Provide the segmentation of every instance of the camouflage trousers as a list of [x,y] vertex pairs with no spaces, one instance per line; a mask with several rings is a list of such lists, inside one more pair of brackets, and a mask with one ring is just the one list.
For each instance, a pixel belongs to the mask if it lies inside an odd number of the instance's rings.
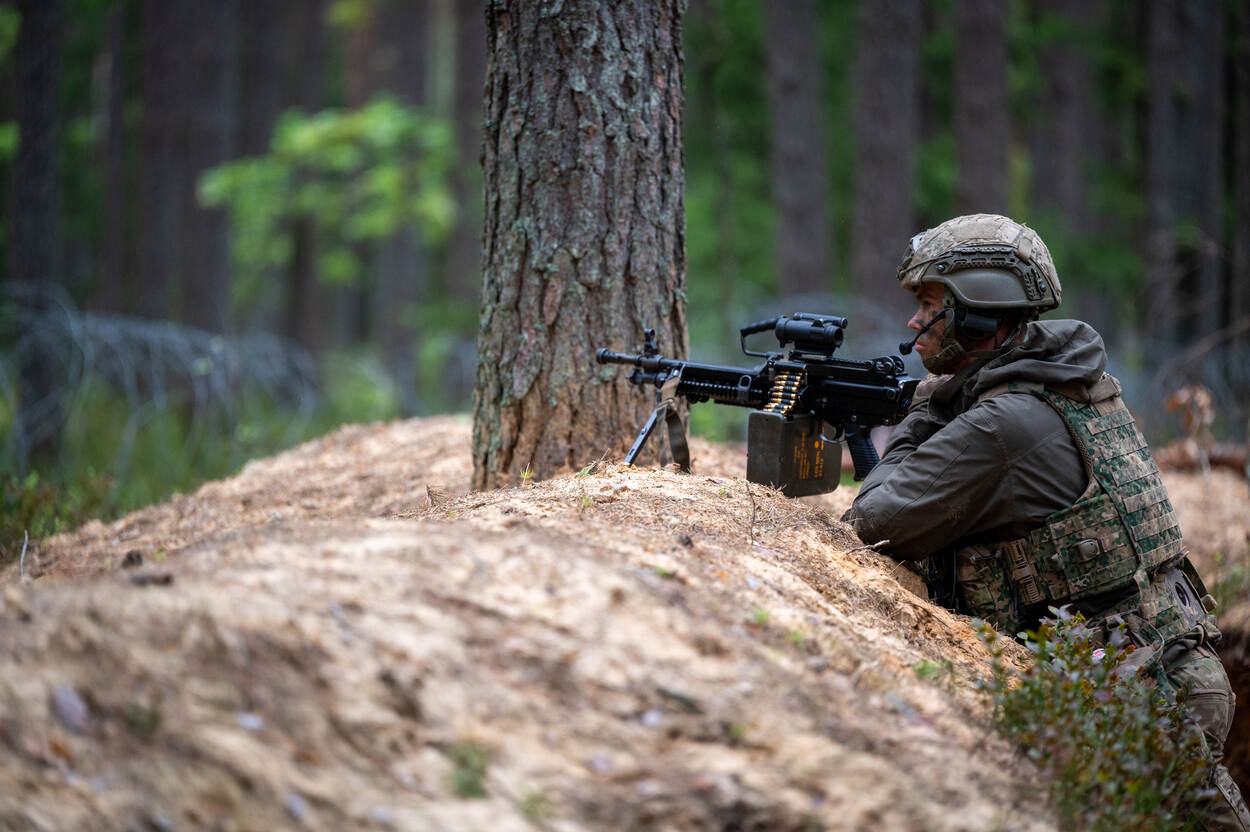
[[1167,679],[1177,690],[1187,689],[1186,710],[1201,729],[1208,758],[1213,765],[1210,784],[1211,794],[1204,804],[1205,816],[1202,828],[1208,832],[1250,832],[1250,812],[1237,786],[1222,761],[1224,757],[1224,743],[1232,724],[1236,698],[1217,653],[1210,645],[1183,639],[1167,651],[1164,667]]

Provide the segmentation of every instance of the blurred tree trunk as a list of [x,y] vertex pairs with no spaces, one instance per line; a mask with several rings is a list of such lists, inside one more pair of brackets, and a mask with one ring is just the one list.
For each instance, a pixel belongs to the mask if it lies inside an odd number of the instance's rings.
[[920,130],[920,46],[923,6],[913,0],[883,0],[873,3],[861,3],[859,10],[859,42],[854,71],[854,123],[857,140],[851,271],[853,290],[858,297],[880,299],[885,310],[902,312],[907,306],[906,294],[894,290],[893,278],[905,243],[916,230],[913,207],[914,159]]
[[252,156],[265,154],[269,150],[272,133],[283,105],[283,74],[281,40],[283,22],[281,0],[247,0],[241,6],[241,97],[238,147],[241,155]]
[[[1233,118],[1230,126],[1233,174],[1234,223],[1232,237],[1231,292],[1230,304],[1232,321],[1238,321],[1250,315],[1250,4],[1242,3],[1235,10],[1232,60],[1233,106]],[[1250,336],[1243,334],[1235,342],[1243,349],[1250,345]]]
[[486,68],[486,46],[485,3],[480,0],[459,0],[455,5],[456,47],[453,109],[458,157],[451,181],[452,191],[459,213],[448,243],[446,286],[453,298],[477,304],[481,298],[482,231],[481,153],[483,110],[483,90]]
[[[1092,208],[1090,183],[1099,164],[1115,159],[1109,153],[1111,122],[1099,112],[1096,70],[1090,48],[1096,30],[1107,23],[1109,9],[1105,0],[1042,0],[1038,4],[1039,28],[1052,34],[1053,40],[1044,45],[1038,56],[1042,86],[1037,99],[1030,138],[1031,176],[1029,199],[1035,216],[1039,217],[1047,230],[1056,229],[1051,250],[1072,249],[1082,241],[1111,233],[1105,221]],[[1116,297],[1105,284],[1097,282],[1098,275],[1089,275],[1093,282],[1073,284],[1065,307],[1094,326],[1108,342],[1114,342],[1120,314]]]
[[[461,0],[455,3],[455,68],[452,113],[456,134],[457,159],[451,177],[450,186],[458,213],[448,241],[444,277],[445,295],[462,308],[476,309],[482,298],[482,230],[483,226],[482,155],[483,92],[487,62],[486,3],[482,0]],[[476,357],[474,315],[456,333],[456,359],[443,386],[449,405],[460,410],[472,402],[473,381],[472,372]]]
[[187,178],[185,131],[182,119],[182,76],[186,53],[186,0],[141,0],[141,69],[142,123],[140,134],[140,166],[138,180],[138,269],[141,287],[137,300],[138,314],[155,319],[167,319],[171,314],[174,289],[180,278],[180,253],[183,241],[183,202],[180,198]]
[[1149,128],[1147,132],[1148,282],[1146,324],[1167,342],[1204,333],[1220,327],[1224,307],[1220,279],[1220,213],[1223,191],[1224,8],[1222,4],[1187,3],[1180,0],[1159,0],[1150,7],[1149,83]]
[[831,186],[828,157],[829,137],[825,115],[824,75],[816,40],[820,25],[815,0],[789,0],[766,3],[768,38],[767,48],[771,122],[771,183],[775,209],[775,249],[779,292],[783,296],[831,290],[832,284],[832,233],[829,202]]
[[183,319],[190,325],[214,332],[225,332],[229,316],[230,265],[227,216],[224,210],[200,207],[197,196],[199,178],[210,169],[234,157],[238,123],[238,48],[239,0],[218,0],[194,3],[188,21],[193,31],[188,59],[188,82],[183,106],[187,126],[189,177],[183,195],[187,228],[183,253]]
[[[60,0],[19,0],[17,7],[22,19],[15,51],[18,128],[21,136],[12,170],[13,207],[11,214],[8,272],[14,280],[58,285],[63,281],[58,256],[61,249],[60,219],[61,123],[59,110],[64,18]],[[52,289],[39,290],[21,310],[32,317],[18,326],[28,341],[18,352],[19,376],[17,427],[20,467],[24,474],[28,457],[56,453],[62,410],[56,359],[52,345],[33,331],[42,316],[55,310]]]
[[623,450],[650,406],[616,369],[595,366],[595,347],[631,348],[640,344],[643,326],[655,327],[662,352],[680,358],[686,355],[682,118],[682,0],[635,0],[614,3],[572,0],[553,12],[525,0],[493,0],[490,6],[485,135],[485,271],[474,426],[474,488],[483,489],[516,483],[526,468],[540,478],[590,462],[606,452]]
[[[400,416],[412,416],[418,412],[418,403],[413,318],[418,305],[428,293],[428,255],[419,227],[403,227],[389,238],[379,242],[372,314],[385,365],[397,388]],[[432,14],[426,0],[408,0],[379,8],[383,51],[382,87],[392,90],[406,107],[422,108],[426,101],[427,70]]]
[[99,272],[98,287],[92,298],[92,308],[109,313],[129,312],[127,254],[130,202],[129,183],[126,167],[127,140],[124,119],[127,89],[125,65],[126,36],[124,8],[113,8],[107,13],[104,48],[97,69],[103,101],[99,110],[103,122],[98,158],[103,175],[103,227],[98,266]]
[[[1191,15],[1192,26],[1188,27],[1187,64],[1191,76],[1189,83],[1192,94],[1182,115],[1180,135],[1183,147],[1187,147],[1184,209],[1196,225],[1197,238],[1194,244],[1195,275],[1193,320],[1197,330],[1194,335],[1202,336],[1221,328],[1227,322],[1223,283],[1224,255],[1223,210],[1225,177],[1224,126],[1225,121],[1227,8],[1225,3],[1185,3],[1184,11]],[[1244,134],[1240,141],[1250,141]]]
[[1175,340],[1179,318],[1178,305],[1179,271],[1176,259],[1175,225],[1177,217],[1176,194],[1180,160],[1173,86],[1178,64],[1178,35],[1173,26],[1182,0],[1156,0],[1149,8],[1148,35],[1148,116],[1146,133],[1147,269],[1147,286],[1144,324],[1153,335],[1169,342]]
[[[326,105],[326,81],[324,67],[330,50],[325,22],[326,0],[280,0],[282,17],[281,36],[282,66],[284,70],[283,105],[298,107],[306,113],[316,113]],[[319,358],[332,343],[332,321],[336,307],[333,288],[325,285],[317,276],[317,240],[310,223],[300,222],[292,231],[292,256],[285,280],[284,333]]]
[[956,36],[955,53],[954,126],[957,149],[958,175],[955,207],[960,214],[981,212],[1006,213],[1008,209],[1008,154],[1011,138],[1008,98],[1007,4],[1001,0],[958,0],[955,15]]
[[1030,197],[1033,209],[1056,217],[1068,234],[1078,234],[1089,228],[1092,217],[1088,186],[1091,164],[1100,144],[1096,139],[1102,126],[1096,108],[1097,85],[1091,58],[1085,48],[1087,36],[1103,15],[1102,4],[1096,0],[1041,0],[1038,11],[1046,20],[1043,29],[1058,32],[1057,39],[1042,49],[1039,62],[1042,87],[1038,100],[1031,144],[1033,166]]

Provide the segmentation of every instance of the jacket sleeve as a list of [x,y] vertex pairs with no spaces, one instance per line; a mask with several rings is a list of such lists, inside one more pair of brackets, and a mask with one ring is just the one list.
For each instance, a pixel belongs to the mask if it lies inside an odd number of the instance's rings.
[[1006,460],[1011,456],[1003,445],[989,408],[976,407],[944,425],[929,416],[927,408],[913,410],[899,426],[880,463],[865,480],[852,507],[844,517],[867,543],[889,539],[883,551],[899,559],[920,559],[961,538],[995,523],[991,520],[1002,497]]

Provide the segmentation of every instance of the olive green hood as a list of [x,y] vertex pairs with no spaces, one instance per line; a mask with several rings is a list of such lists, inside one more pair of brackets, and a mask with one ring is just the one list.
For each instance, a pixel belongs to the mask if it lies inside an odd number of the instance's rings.
[[1046,320],[1027,323],[1022,341],[978,368],[974,365],[962,372],[934,393],[934,401],[944,409],[950,408],[957,412],[965,411],[985,391],[1009,382],[1035,382],[1053,386],[1073,382],[1091,385],[1101,379],[1106,367],[1107,357],[1102,337],[1089,324],[1076,320]]

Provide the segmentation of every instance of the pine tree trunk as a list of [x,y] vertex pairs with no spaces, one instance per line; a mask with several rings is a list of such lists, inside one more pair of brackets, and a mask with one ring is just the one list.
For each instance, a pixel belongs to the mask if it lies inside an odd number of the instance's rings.
[[[12,170],[13,206],[9,244],[9,274],[13,280],[61,285],[60,187],[61,120],[59,110],[59,88],[64,18],[60,0],[21,0],[17,5],[22,21],[15,51],[18,126],[21,138]],[[36,331],[43,315],[56,311],[51,287],[37,290],[20,312],[31,317],[20,322],[19,329],[25,336],[17,351],[19,407],[16,426],[19,452],[19,467],[24,474],[28,457],[54,454],[57,448],[62,412],[60,384],[64,381],[55,357],[55,347]]]
[[239,147],[240,153],[245,156],[264,155],[269,149],[273,130],[282,109],[283,95],[283,68],[281,64],[280,35],[283,24],[281,0],[247,0],[242,7],[241,76],[243,80],[241,92]]
[[[1224,241],[1222,216],[1225,176],[1224,138],[1226,77],[1225,52],[1226,30],[1226,3],[1187,3],[1184,8],[1190,17],[1187,67],[1192,74],[1189,82],[1192,95],[1182,121],[1181,142],[1188,150],[1185,156],[1188,163],[1186,212],[1193,220],[1198,232],[1194,253],[1195,277],[1192,291],[1194,335],[1200,337],[1219,329],[1227,323],[1223,281]],[[1243,143],[1250,139],[1243,135],[1238,138]]]
[[227,217],[224,210],[200,207],[197,196],[199,180],[208,170],[234,157],[238,123],[238,0],[217,0],[209,3],[195,3],[189,21],[192,28],[187,92],[183,106],[186,117],[190,177],[183,194],[188,225],[183,252],[183,320],[193,326],[213,332],[224,332],[228,323],[230,271]]
[[182,76],[185,62],[185,3],[172,0],[143,0],[141,5],[142,35],[141,79],[142,111],[138,197],[138,249],[141,289],[136,300],[139,314],[155,319],[167,319],[172,311],[173,295],[180,269],[180,251],[184,227],[182,194],[187,176],[185,157],[185,130],[181,115]]
[[525,468],[540,478],[593,461],[605,452],[622,452],[647,411],[649,399],[630,386],[618,368],[595,365],[595,347],[632,348],[641,342],[643,326],[654,327],[662,352],[679,358],[686,355],[682,120],[682,0],[632,0],[628,3],[572,0],[553,10],[530,0],[493,0],[490,7],[485,136],[485,271],[474,426],[474,485],[478,490],[516,483]]
[[959,213],[1006,213],[1008,204],[1008,150],[1011,140],[1007,79],[1008,74],[1007,25],[1008,4],[1002,0],[958,0],[955,16],[956,34],[954,123],[958,165],[956,204]]
[[451,297],[476,304],[480,301],[482,253],[482,203],[481,158],[483,107],[483,89],[486,67],[486,51],[485,4],[479,0],[461,0],[455,4],[456,47],[453,109],[458,157],[450,182],[459,213],[448,243],[446,286]]
[[859,6],[859,43],[854,72],[855,84],[854,118],[857,139],[852,259],[852,284],[858,298],[876,298],[884,313],[906,309],[909,301],[906,294],[895,289],[892,278],[907,240],[916,231],[913,207],[914,158],[919,137],[920,117],[920,42],[923,6],[913,0],[887,0]]
[[832,288],[832,231],[829,202],[831,186],[828,156],[829,137],[826,124],[823,74],[816,39],[820,27],[815,0],[791,0],[765,3],[768,21],[768,67],[771,117],[771,176],[773,201],[776,209],[775,238],[779,291],[782,296],[828,291]]
[[[379,242],[373,304],[374,326],[387,370],[397,387],[400,416],[414,416],[418,410],[414,331],[410,323],[413,311],[427,295],[429,257],[419,227],[403,227],[390,237]],[[419,109],[425,105],[431,18],[431,10],[426,0],[408,0],[403,3],[379,7],[382,52],[386,57],[380,86],[394,92],[405,105]]]
[[127,260],[128,219],[130,204],[126,160],[127,141],[124,117],[127,91],[125,65],[126,36],[124,10],[116,7],[107,14],[104,49],[98,67],[103,80],[101,86],[104,99],[100,114],[103,125],[98,157],[103,175],[103,235],[99,255],[99,283],[92,299],[93,309],[114,314],[131,311],[128,297]]
[[[1150,7],[1149,129],[1147,139],[1148,259],[1147,322],[1166,343],[1211,332],[1221,325],[1224,308],[1220,275],[1220,209],[1223,195],[1224,21],[1224,5],[1160,0]],[[1176,236],[1181,223],[1193,230],[1183,240]]]
[[[1234,323],[1250,316],[1250,4],[1241,3],[1234,18],[1233,57],[1233,119],[1230,130],[1233,137],[1233,184],[1234,216],[1231,275],[1231,316]],[[1242,334],[1235,343],[1243,349],[1250,345],[1250,336]]]
[[[284,80],[284,105],[298,107],[307,115],[326,107],[325,57],[328,52],[328,38],[324,21],[326,9],[325,0],[280,0],[282,7],[282,65],[286,72]],[[317,278],[317,238],[310,220],[298,220],[291,229],[292,255],[286,275],[283,317],[285,333],[319,358],[331,344],[331,321],[336,307],[334,290]]]
[[1148,59],[1148,118],[1146,134],[1147,280],[1145,323],[1156,336],[1167,342],[1173,341],[1179,325],[1178,295],[1180,278],[1176,255],[1175,226],[1178,212],[1175,198],[1180,162],[1173,86],[1178,64],[1178,42],[1174,25],[1180,0],[1157,0],[1150,5],[1148,25],[1149,38]]
[[1092,217],[1088,189],[1090,167],[1100,143],[1093,140],[1100,125],[1096,111],[1097,86],[1091,57],[1084,48],[1085,37],[1098,23],[1104,11],[1097,0],[1042,0],[1038,11],[1050,20],[1045,28],[1054,29],[1057,22],[1061,33],[1057,41],[1043,48],[1039,61],[1043,86],[1038,101],[1032,139],[1031,156],[1033,164],[1030,198],[1034,208],[1058,218],[1068,233],[1079,234],[1089,229]]

